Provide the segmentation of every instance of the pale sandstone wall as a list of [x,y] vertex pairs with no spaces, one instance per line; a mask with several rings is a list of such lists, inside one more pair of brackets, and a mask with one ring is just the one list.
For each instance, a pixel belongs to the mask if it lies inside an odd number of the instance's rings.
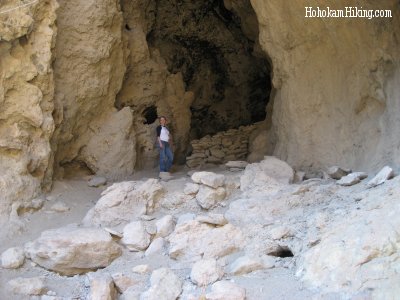
[[[54,57],[52,51],[54,45],[56,33],[55,21],[56,17],[57,1],[50,0],[39,2],[25,8],[11,11],[0,15],[0,223],[7,220],[11,210],[11,203],[36,197],[43,187],[48,187],[52,173],[52,162],[50,140],[54,130],[54,124],[52,116],[53,107],[54,87],[52,64]],[[20,1],[10,1],[0,3],[0,12],[20,5]]]
[[128,52],[122,38],[123,19],[118,0],[91,0],[87,1],[73,0],[59,0],[60,6],[57,16],[57,23],[59,30],[55,52],[56,54],[55,68],[56,92],[55,100],[56,104],[55,119],[57,126],[56,134],[53,140],[57,150],[56,158],[57,168],[71,162],[78,162],[86,164],[93,172],[113,179],[117,179],[132,174],[136,160],[134,133],[132,126],[133,120],[130,111],[117,111],[114,106],[116,96],[121,88],[126,68],[126,56]]
[[149,46],[146,37],[151,30],[155,19],[155,1],[126,1],[121,1],[124,12],[124,19],[127,26],[123,31],[124,37],[130,50],[128,61],[128,66],[123,85],[117,97],[116,102],[117,107],[130,106],[134,111],[134,125],[137,143],[137,168],[151,168],[156,165],[158,152],[155,146],[155,128],[158,124],[158,120],[153,125],[145,124],[143,113],[148,107],[156,106],[158,116],[164,115],[171,120],[171,124],[174,140],[176,159],[182,161],[185,157],[181,155],[189,142],[190,121],[191,115],[190,109],[193,99],[193,93],[185,90],[184,84],[181,73],[171,74],[168,70],[165,60],[161,57],[159,49]]
[[[354,168],[372,169],[389,162],[399,164],[400,141],[399,137],[400,73],[400,20],[397,0],[373,1],[364,1],[363,7],[373,9],[392,9],[393,19],[305,19],[305,6],[323,6],[322,1],[273,1],[251,0],[260,24],[260,44],[272,59],[273,69],[273,83],[275,90],[273,113],[273,132],[277,137],[274,154],[298,167],[320,167],[339,164]],[[330,3],[331,8],[343,8],[349,3],[343,0]]]

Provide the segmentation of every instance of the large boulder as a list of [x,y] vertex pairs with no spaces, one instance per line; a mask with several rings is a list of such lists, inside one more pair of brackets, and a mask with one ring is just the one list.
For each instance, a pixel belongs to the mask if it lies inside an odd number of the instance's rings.
[[371,188],[379,185],[384,183],[385,181],[391,179],[393,176],[394,178],[394,172],[392,168],[388,166],[385,166],[378,174],[367,183],[367,187]]
[[246,297],[246,290],[243,288],[229,281],[218,281],[212,285],[212,288],[210,293],[206,294],[206,299],[209,300],[244,300]]
[[114,184],[108,188],[101,194],[102,196],[91,210],[85,215],[83,222],[85,225],[108,226],[115,226],[128,223],[135,218],[139,218],[141,215],[152,212],[155,206],[164,193],[164,187],[155,179],[149,179],[146,181],[141,181],[137,182],[133,181],[117,183]]
[[316,287],[323,287],[325,291],[336,292],[372,291],[371,299],[396,299],[400,290],[393,282],[400,279],[398,271],[400,259],[400,236],[398,232],[400,225],[400,207],[398,203],[400,192],[398,181],[385,188],[369,190],[365,198],[359,203],[366,209],[360,210],[355,210],[340,217],[330,226],[323,228],[319,243],[307,250],[298,262],[298,274],[308,283]]
[[23,264],[25,260],[25,256],[23,248],[19,247],[13,247],[15,248],[10,248],[2,253],[1,258],[1,266],[4,268],[13,269],[18,268],[23,265]]
[[93,228],[81,228],[74,226],[68,226],[62,228],[44,231],[38,239],[25,245],[25,250],[26,256],[36,263],[45,268],[59,273],[63,275],[72,275],[79,274],[105,267],[109,265],[113,260],[121,255],[121,249],[113,240],[109,233],[101,229]]
[[199,191],[196,196],[196,200],[199,205],[203,208],[205,209],[209,209],[213,208],[218,205],[217,204],[225,199],[226,195],[226,191],[224,187],[213,188],[203,185],[201,185]]
[[123,237],[121,241],[129,250],[134,251],[138,251],[145,250],[149,246],[151,239],[150,234],[146,231],[146,227],[144,225],[142,221],[135,221],[126,225],[123,230]]
[[36,277],[26,278],[18,277],[8,282],[8,288],[12,293],[22,295],[27,297],[28,296],[37,296],[45,294],[46,290],[47,290],[45,285],[44,278],[42,277]]
[[174,300],[178,298],[182,291],[182,282],[179,278],[174,272],[169,269],[165,268],[161,268],[154,271],[153,272],[150,279],[151,286],[147,291],[141,294],[140,300],[161,300],[159,299],[168,300]]
[[217,174],[213,172],[202,171],[200,172],[195,172],[191,177],[191,178],[195,183],[207,185],[208,186],[214,188],[222,187],[224,185],[225,181],[225,176],[221,174]]
[[177,225],[174,232],[168,237],[170,243],[169,256],[175,259],[184,259],[190,261],[196,261],[201,258],[214,258],[221,257],[242,249],[244,245],[244,237],[241,231],[237,228],[230,224],[219,227],[215,227],[198,221],[192,220]]
[[198,286],[205,286],[215,282],[223,277],[224,273],[221,267],[220,267],[215,259],[204,259],[198,261],[193,265],[190,276],[191,280]]
[[252,189],[256,187],[266,187],[264,186],[278,187],[284,184],[289,184],[293,182],[294,176],[294,171],[287,163],[276,158],[271,156],[265,156],[264,160],[258,163],[249,164],[246,168],[243,175],[241,177],[241,190],[246,191]]
[[89,273],[88,276],[90,283],[90,294],[89,299],[94,300],[113,300],[117,299],[117,291],[112,278],[109,274],[105,274]]

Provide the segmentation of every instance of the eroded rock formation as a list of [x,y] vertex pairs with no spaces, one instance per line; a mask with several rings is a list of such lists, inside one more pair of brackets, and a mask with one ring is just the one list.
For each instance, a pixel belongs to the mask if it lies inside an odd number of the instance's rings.
[[[8,219],[5,217],[11,213],[11,203],[35,197],[44,188],[48,188],[51,181],[53,165],[50,142],[54,129],[54,121],[52,115],[54,107],[54,84],[52,67],[56,30],[55,26],[57,2],[54,0],[35,3],[27,8],[12,10],[5,14],[0,14],[0,205],[0,224]],[[18,5],[20,1],[1,1],[1,11],[9,10]]]
[[[319,169],[333,164],[368,171],[390,163],[397,167],[400,163],[399,117],[400,79],[400,15],[397,0],[366,1],[365,7],[372,9],[390,9],[393,17],[383,19],[333,19],[305,18],[305,6],[311,5],[308,0],[293,2],[251,0],[197,1],[59,0],[31,2],[27,5],[15,0],[6,0],[1,3],[0,26],[0,178],[1,203],[0,216],[10,215],[12,203],[33,198],[52,185],[53,172],[62,178],[71,166],[79,165],[88,171],[114,180],[130,176],[136,168],[153,168],[157,164],[154,132],[157,116],[168,115],[175,140],[176,161],[182,164],[190,153],[190,140],[263,120],[249,138],[249,161],[261,159],[266,154],[273,154],[287,161],[297,169]],[[345,8],[346,0],[335,1],[335,8]],[[272,75],[272,94],[269,103],[270,81]]]
[[[305,7],[321,5],[318,1],[300,1],[292,2],[251,0],[260,24],[260,43],[271,59],[273,67],[274,104],[272,118],[273,134],[276,138],[275,154],[297,167],[318,167],[339,164],[343,164],[353,168],[377,169],[389,161],[399,164],[400,139],[398,139],[400,94],[399,86],[400,82],[400,17],[398,1],[391,0],[379,1],[365,1],[364,9],[389,9],[392,13],[392,18],[361,19],[357,18],[338,19],[332,18],[305,18]],[[329,5],[332,9],[338,8],[342,9],[348,6],[348,1],[341,0]]]

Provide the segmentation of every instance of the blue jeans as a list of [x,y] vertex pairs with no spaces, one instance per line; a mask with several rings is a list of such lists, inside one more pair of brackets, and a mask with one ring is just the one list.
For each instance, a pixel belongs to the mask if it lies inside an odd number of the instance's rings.
[[161,141],[163,146],[161,149],[159,144],[158,143],[158,147],[160,151],[160,172],[168,172],[170,169],[172,165],[173,161],[173,154],[168,142],[162,141]]

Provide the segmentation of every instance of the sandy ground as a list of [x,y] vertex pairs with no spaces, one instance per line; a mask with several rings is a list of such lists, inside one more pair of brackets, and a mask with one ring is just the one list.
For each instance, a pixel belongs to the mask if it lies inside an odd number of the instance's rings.
[[[26,243],[37,238],[43,230],[61,227],[68,224],[80,222],[87,212],[96,202],[100,197],[101,192],[109,185],[97,188],[88,187],[86,177],[54,182],[53,191],[46,196],[46,202],[42,209],[33,213],[24,214],[22,218],[25,228],[22,232],[7,240],[2,242],[0,246],[0,252],[15,246],[22,246]],[[305,288],[294,275],[294,267],[290,262],[291,258],[284,258],[282,262],[283,267],[254,272],[240,277],[225,277],[246,288],[247,298],[256,300],[269,299],[311,299],[315,293]],[[17,277],[25,277],[44,276],[47,287],[62,299],[86,299],[89,287],[85,276],[63,277],[33,264],[30,260],[26,260],[23,266],[16,270],[0,269],[0,300],[17,299],[41,299],[37,297],[21,297],[8,294],[5,284],[10,280]],[[148,259],[141,254],[129,252],[125,248],[123,256],[106,268],[110,273],[129,272],[135,266],[141,264],[149,264],[152,269],[169,266],[179,276],[184,279],[190,275],[191,266],[171,260],[168,256],[160,255]],[[177,189],[190,181],[185,168],[174,172],[174,180],[169,182],[169,189]],[[133,180],[158,177],[157,170],[143,172],[139,172],[128,180]],[[60,201],[64,203],[71,209],[69,211],[60,213],[50,211],[50,207],[55,203]],[[206,290],[197,288],[193,285],[186,284],[183,289],[188,289],[191,293],[200,297]],[[184,207],[179,211],[172,212],[176,216],[186,212],[185,208],[200,211],[199,208]],[[221,207],[213,212],[224,212],[227,207]],[[157,215],[164,215],[164,211],[157,211]],[[217,167],[214,171],[221,170]],[[230,196],[234,199],[235,195]]]

